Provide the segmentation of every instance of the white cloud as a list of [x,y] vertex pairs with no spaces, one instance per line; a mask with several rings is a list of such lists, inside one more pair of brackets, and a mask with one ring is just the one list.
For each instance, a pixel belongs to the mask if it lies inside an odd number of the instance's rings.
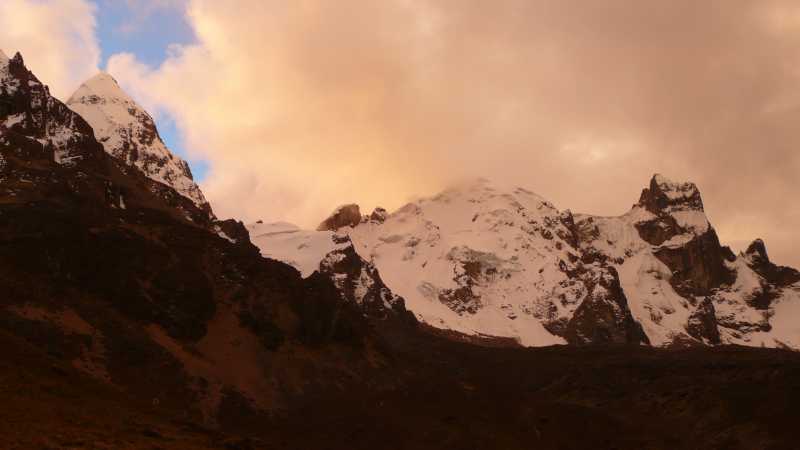
[[653,2],[614,0],[606,2],[562,2],[515,0],[494,3],[461,1],[403,0],[284,1],[240,0],[235,3],[206,0],[190,0],[187,15],[198,38],[198,44],[173,48],[163,66],[147,68],[129,54],[110,58],[108,70],[147,105],[173,117],[185,135],[188,150],[210,162],[211,172],[203,187],[218,214],[249,219],[285,219],[312,226],[338,204],[351,201],[394,208],[413,195],[430,194],[456,178],[484,175],[531,187],[561,207],[599,214],[621,213],[633,203],[653,171],[698,182],[723,240],[738,241],[763,236],[776,252],[797,247],[793,233],[800,221],[785,199],[797,196],[796,174],[800,169],[797,95],[800,30],[789,20],[764,20],[794,2],[778,0],[732,8],[725,0]]
[[79,84],[98,71],[100,50],[95,34],[94,5],[86,0],[1,0],[0,5],[0,46],[9,56],[18,51],[22,54],[28,67],[45,83],[49,85],[53,94],[62,99],[70,95]]

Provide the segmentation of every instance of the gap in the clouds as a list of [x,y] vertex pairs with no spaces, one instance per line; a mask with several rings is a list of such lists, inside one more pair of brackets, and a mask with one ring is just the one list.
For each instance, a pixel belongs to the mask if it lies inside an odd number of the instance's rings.
[[[110,57],[118,53],[132,53],[140,61],[152,67],[159,67],[168,56],[170,46],[190,44],[196,42],[195,34],[186,19],[182,2],[137,2],[117,0],[96,0],[97,35],[102,53],[101,67],[105,67]],[[195,181],[202,182],[206,177],[209,170],[207,161],[190,157],[183,145],[183,139],[174,122],[164,115],[156,115],[155,120],[162,139],[172,152],[188,161]]]
[[196,36],[186,19],[185,12],[180,2],[136,2],[116,0],[97,0],[96,5],[97,34],[101,48],[101,67],[105,66],[110,56],[119,53],[134,53],[138,60],[152,66],[158,66],[166,59],[170,46],[175,44],[182,45],[196,42]]

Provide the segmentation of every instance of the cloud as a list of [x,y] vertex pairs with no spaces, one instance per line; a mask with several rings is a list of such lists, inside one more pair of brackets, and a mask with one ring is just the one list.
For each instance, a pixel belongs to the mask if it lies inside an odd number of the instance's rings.
[[285,1],[239,0],[234,9],[228,2],[190,0],[186,11],[199,43],[175,48],[160,67],[147,67],[130,54],[112,56],[107,68],[144,103],[176,120],[194,157],[207,159],[212,169],[203,187],[218,214],[249,219],[286,219],[312,226],[338,204],[351,201],[394,209],[413,196],[430,194],[457,179],[470,176],[485,176],[527,186],[564,208],[599,214],[620,214],[629,208],[654,171],[699,183],[710,217],[725,241],[739,243],[763,236],[777,260],[798,264],[796,231],[800,226],[797,179],[800,168],[800,78],[800,16],[793,1],[676,0],[671,2],[510,0],[489,3],[477,0]]
[[59,98],[64,99],[83,81],[97,72],[100,52],[95,33],[94,5],[84,0],[1,0],[0,5],[0,47],[10,56],[17,51],[21,52],[29,68],[42,80],[50,86],[51,92]]

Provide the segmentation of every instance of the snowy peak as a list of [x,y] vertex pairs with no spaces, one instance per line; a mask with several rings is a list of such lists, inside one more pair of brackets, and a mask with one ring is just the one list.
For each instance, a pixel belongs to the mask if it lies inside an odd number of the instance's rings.
[[3,67],[8,65],[9,61],[9,59],[7,55],[0,49],[0,67]]
[[[433,326],[472,336],[512,339],[524,345],[548,345],[567,342],[584,343],[591,338],[588,323],[597,313],[618,311],[599,340],[607,342],[638,342],[640,338],[635,331],[629,335],[627,331],[632,322],[620,305],[622,299],[614,295],[616,283],[612,274],[599,267],[588,267],[580,262],[572,216],[568,211],[562,212],[533,192],[514,186],[507,187],[482,179],[456,185],[434,196],[410,203],[380,220],[366,221],[349,231],[355,248],[363,258],[373,263],[390,289],[405,299],[407,307],[421,320]],[[589,298],[582,309],[582,300]]]
[[[91,161],[97,161],[98,150],[102,156],[102,151],[93,136],[91,127],[79,116],[59,101],[50,95],[49,89],[26,67],[21,55],[18,51],[11,60],[6,59],[0,66],[0,146],[24,147],[26,157],[51,160],[63,166],[74,166],[80,162],[87,164]],[[0,169],[9,169],[9,159],[4,156],[0,162]],[[4,133],[8,129],[15,133]]]
[[189,166],[185,161],[171,153],[159,136],[155,123],[151,116],[128,95],[121,88],[113,77],[107,73],[99,73],[81,85],[69,99],[67,105],[84,118],[93,128],[98,141],[102,143],[106,151],[129,167],[135,167],[150,178],[173,188],[180,194],[191,200],[200,208],[211,214],[211,209],[200,189],[194,181]]
[[[115,102],[119,102],[125,105],[135,105],[135,102],[122,89],[114,78],[109,74],[105,72],[100,72],[85,82],[75,91],[67,102],[68,105],[83,103],[95,103],[106,104]],[[128,112],[128,116],[135,116],[139,111],[134,112]],[[129,119],[132,117],[126,117],[122,116],[121,118]],[[140,109],[136,104],[136,109]]]
[[128,97],[120,87],[117,82],[109,73],[101,71],[83,83],[73,95],[73,97],[89,92],[97,94],[107,98],[117,97],[128,98]]
[[636,225],[642,238],[652,245],[673,247],[681,246],[697,237],[702,236],[712,230],[704,211],[702,199],[699,191],[695,184],[690,182],[674,182],[659,174],[652,177],[648,188],[643,190],[638,203],[634,205],[633,214],[642,217],[641,221]]
[[750,244],[744,253],[744,256],[748,258],[748,260],[754,263],[770,263],[765,244],[762,239],[756,239]]
[[638,204],[654,214],[683,210],[703,211],[703,205],[700,193],[695,184],[690,182],[674,182],[659,174],[655,174],[650,181],[649,188],[645,188],[642,193]]

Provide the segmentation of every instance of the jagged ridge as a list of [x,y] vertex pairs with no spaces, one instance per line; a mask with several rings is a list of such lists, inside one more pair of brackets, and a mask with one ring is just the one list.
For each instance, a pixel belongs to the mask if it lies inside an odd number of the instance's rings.
[[[463,184],[433,197],[411,203],[388,215],[381,207],[355,225],[356,204],[338,208],[319,228],[348,234],[361,258],[375,265],[389,289],[404,298],[408,307],[420,320],[432,326],[471,335],[512,338],[525,345],[612,343],[635,343],[661,346],[731,344],[800,348],[800,332],[790,321],[800,309],[800,276],[797,271],[772,265],[761,242],[757,240],[746,253],[738,256],[722,245],[707,218],[699,190],[693,183],[675,182],[656,174],[631,210],[620,217],[598,217],[561,211],[534,193],[518,187],[500,187],[486,180]],[[300,256],[313,269],[326,250],[310,254],[307,247],[286,248],[277,257],[289,260]],[[256,243],[267,254],[273,242],[268,239]]]

